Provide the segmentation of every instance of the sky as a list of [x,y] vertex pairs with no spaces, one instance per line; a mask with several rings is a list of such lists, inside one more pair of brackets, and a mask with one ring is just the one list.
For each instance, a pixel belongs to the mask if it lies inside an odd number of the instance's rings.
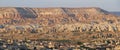
[[0,0],[0,7],[35,7],[39,8],[40,7],[99,7],[105,10],[110,11],[120,11],[120,0]]

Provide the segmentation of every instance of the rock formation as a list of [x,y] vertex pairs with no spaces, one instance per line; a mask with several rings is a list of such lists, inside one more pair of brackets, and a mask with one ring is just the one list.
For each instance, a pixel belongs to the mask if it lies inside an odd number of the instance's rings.
[[[26,38],[31,39],[34,37],[36,39],[42,38],[59,39],[69,39],[74,40],[72,39],[77,39],[77,40],[81,38],[81,39],[85,39],[82,36],[90,37],[88,35],[86,34],[93,34],[93,35],[91,35],[90,36],[91,37],[95,35],[94,34],[95,33],[102,32],[119,32],[120,30],[120,26],[119,21],[120,23],[120,19],[119,17],[104,10],[96,7],[82,8],[27,8],[23,7],[23,8],[18,7],[14,8],[4,7],[5,8],[0,8],[0,37],[2,38],[11,39],[22,39]],[[13,38],[13,36],[15,37],[17,38]],[[106,36],[105,34],[104,36]],[[6,38],[7,37],[9,38]]]

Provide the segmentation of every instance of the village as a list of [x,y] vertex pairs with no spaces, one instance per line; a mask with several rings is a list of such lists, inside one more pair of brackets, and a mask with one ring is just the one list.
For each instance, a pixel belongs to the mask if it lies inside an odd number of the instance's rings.
[[57,40],[53,41],[55,40],[47,40],[43,39],[39,40],[6,40],[0,39],[0,50],[119,50],[120,48],[120,43],[116,42],[116,43],[115,45],[112,41],[112,44],[110,41],[107,45],[107,43],[101,43],[103,42],[95,44],[91,43],[85,43],[79,42],[75,43],[74,41],[65,40],[61,40],[55,41]]

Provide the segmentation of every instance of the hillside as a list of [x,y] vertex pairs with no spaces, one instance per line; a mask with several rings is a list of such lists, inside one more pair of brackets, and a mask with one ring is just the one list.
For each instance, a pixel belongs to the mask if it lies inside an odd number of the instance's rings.
[[[87,8],[19,8],[21,7],[15,8],[9,8],[5,7],[7,8],[0,8],[0,19],[2,19],[2,21],[0,22],[5,23],[12,23],[8,20],[12,19],[16,21],[20,20],[20,21],[25,19],[26,21],[29,21],[27,20],[26,19],[29,19],[34,18],[34,20],[37,20],[35,22],[38,21],[43,21],[43,19],[47,21],[45,22],[48,22],[50,20],[54,22],[55,23],[60,23],[64,22],[62,23],[66,22],[62,20],[66,20],[67,23],[84,21],[90,21],[95,20],[100,21],[98,20],[102,21],[111,19],[114,20],[116,19],[114,15],[112,15],[108,12],[99,8],[95,7]],[[31,22],[33,22],[35,21],[32,21],[31,19]],[[14,22],[13,20],[12,24]]]
[[58,39],[58,40],[60,39],[77,40],[85,42],[90,40],[93,39],[95,40],[100,38],[102,39],[107,38],[113,38],[117,39],[119,36],[120,35],[116,33],[119,33],[120,29],[120,18],[117,16],[112,14],[107,11],[104,10],[100,8],[95,7],[81,8],[23,8],[18,7],[14,8],[4,7],[5,8],[0,8],[0,38],[7,39],[54,39],[52,40]]

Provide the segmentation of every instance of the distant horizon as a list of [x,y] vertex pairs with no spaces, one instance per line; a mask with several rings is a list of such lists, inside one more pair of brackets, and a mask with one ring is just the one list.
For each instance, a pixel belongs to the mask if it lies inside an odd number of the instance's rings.
[[23,7],[38,8],[42,8],[57,7],[68,7],[72,8],[85,7],[98,7],[107,11],[120,11],[120,5],[119,7],[120,3],[119,4],[120,0],[98,0],[100,1],[96,0],[74,0],[76,1],[70,0],[41,0],[43,1],[35,0],[37,1],[33,0],[28,0],[30,1],[26,0],[21,0],[23,1],[19,0],[0,0],[0,7]]

